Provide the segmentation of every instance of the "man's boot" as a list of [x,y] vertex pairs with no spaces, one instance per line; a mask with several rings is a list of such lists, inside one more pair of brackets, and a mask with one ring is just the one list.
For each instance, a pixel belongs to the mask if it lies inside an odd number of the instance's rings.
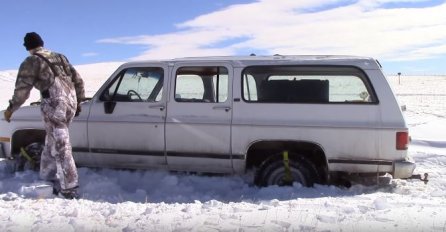
[[67,189],[62,189],[61,188],[60,193],[64,198],[69,199],[80,199],[80,195],[77,190],[79,189],[76,186],[75,188]]

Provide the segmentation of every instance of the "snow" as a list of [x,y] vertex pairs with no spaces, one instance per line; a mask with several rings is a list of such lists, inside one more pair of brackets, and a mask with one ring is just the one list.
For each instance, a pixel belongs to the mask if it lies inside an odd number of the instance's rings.
[[[256,188],[252,184],[252,172],[242,176],[211,176],[159,171],[132,171],[79,168],[81,200],[68,200],[53,196],[45,182],[39,181],[37,173],[30,171],[18,173],[9,173],[4,162],[0,162],[0,231],[185,231],[446,231],[446,104],[446,77],[433,76],[403,77],[399,85],[396,77],[388,77],[400,102],[406,106],[405,116],[409,124],[412,142],[409,152],[417,163],[416,173],[429,173],[428,184],[418,180],[391,180],[381,177],[375,185],[354,184],[351,188],[318,185],[313,188],[305,188],[301,186]],[[92,95],[119,64],[113,63],[76,67],[87,82],[87,92]],[[1,93],[0,107],[5,108],[12,93],[16,71],[0,71]]]

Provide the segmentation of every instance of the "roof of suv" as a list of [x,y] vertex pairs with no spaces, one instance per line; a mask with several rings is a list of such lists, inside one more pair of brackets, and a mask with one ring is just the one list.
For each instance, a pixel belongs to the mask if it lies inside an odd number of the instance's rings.
[[377,69],[381,67],[375,59],[368,57],[353,56],[333,55],[284,55],[262,56],[257,56],[253,55],[251,56],[220,56],[198,57],[192,57],[178,58],[167,60],[153,60],[141,61],[126,63],[129,65],[138,65],[151,64],[159,62],[166,63],[173,65],[176,63],[203,62],[203,63],[211,61],[216,62],[220,61],[223,62],[231,62],[235,66],[265,65],[275,65],[279,64],[286,65],[335,65],[356,66],[365,69]]

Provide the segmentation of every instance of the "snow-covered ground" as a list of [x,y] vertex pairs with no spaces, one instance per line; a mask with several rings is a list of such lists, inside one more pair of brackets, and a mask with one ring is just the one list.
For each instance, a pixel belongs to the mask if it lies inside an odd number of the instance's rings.
[[[38,182],[38,174],[30,171],[8,175],[5,166],[0,164],[0,231],[222,231],[446,231],[446,104],[446,77],[403,77],[399,85],[396,77],[389,77],[399,99],[408,108],[405,112],[413,141],[409,151],[417,163],[416,173],[429,173],[430,180],[428,184],[415,180],[396,180],[371,186],[355,185],[349,189],[331,186],[317,186],[313,188],[304,188],[300,186],[257,188],[251,185],[252,173],[241,177],[229,176],[200,176],[158,171],[131,171],[79,168],[82,200],[67,200],[53,196],[45,190],[33,190],[26,186]],[[92,94],[119,64],[115,63],[77,67],[87,83],[87,92]],[[0,72],[0,108],[5,108],[11,95],[16,71]],[[34,101],[39,97],[34,93]]]

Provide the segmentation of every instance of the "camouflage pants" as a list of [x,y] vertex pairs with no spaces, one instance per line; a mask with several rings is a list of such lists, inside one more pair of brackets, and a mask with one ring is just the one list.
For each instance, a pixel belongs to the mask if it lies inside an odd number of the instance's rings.
[[41,109],[44,121],[46,132],[45,146],[41,156],[40,173],[40,177],[45,180],[59,182],[61,189],[70,189],[78,186],[78,174],[72,154],[72,148],[70,143],[69,132],[68,128],[76,112],[76,103],[61,99],[48,98],[42,100]]

